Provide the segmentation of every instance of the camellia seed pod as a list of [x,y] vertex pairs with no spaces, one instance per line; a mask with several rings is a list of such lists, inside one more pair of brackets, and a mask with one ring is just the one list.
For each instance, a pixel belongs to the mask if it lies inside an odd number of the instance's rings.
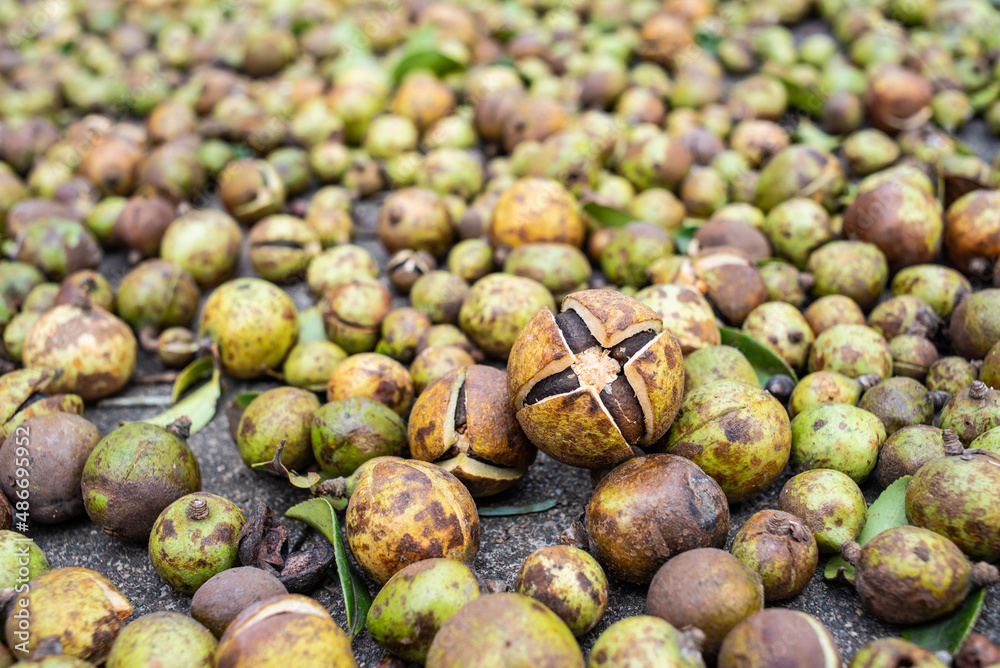
[[941,322],[934,310],[923,300],[913,295],[899,295],[892,297],[875,307],[869,315],[869,326],[877,331],[887,340],[891,340],[900,335],[915,335],[933,338],[937,332]]
[[129,668],[142,665],[154,665],[168,657],[171,665],[183,665],[192,668],[212,668],[217,642],[209,630],[186,615],[175,612],[155,612],[143,616],[130,623],[118,636],[107,660],[106,668]]
[[849,297],[841,295],[827,295],[816,300],[804,310],[803,314],[816,336],[835,325],[844,324],[865,325],[866,321],[863,311],[854,300]]
[[252,467],[256,464],[272,462],[280,442],[284,441],[281,463],[292,471],[305,471],[313,462],[311,443],[311,426],[315,412],[320,409],[320,403],[313,392],[298,388],[280,387],[263,392],[252,400],[242,414],[235,438],[240,455],[246,465]]
[[496,247],[514,247],[525,244],[542,242],[555,243],[564,243],[579,247],[583,244],[586,230],[578,212],[576,200],[559,182],[541,178],[525,178],[516,182],[501,195],[494,209],[489,232],[491,243]]
[[578,548],[566,545],[556,545],[538,549],[528,556],[518,573],[515,588],[518,593],[539,601],[558,615],[578,637],[587,633],[599,622],[607,606],[609,592],[607,579],[598,562],[588,553]]
[[434,463],[455,475],[469,490],[473,497],[478,498],[498,493],[507,489],[523,477],[535,457],[535,449],[522,432],[509,403],[504,372],[486,366],[474,365],[454,370],[430,384],[415,402],[408,424],[408,437],[411,456],[415,459]]
[[988,275],[989,264],[1000,257],[1000,217],[997,213],[1000,202],[1000,190],[975,190],[958,199],[948,208],[945,229],[945,246],[948,257],[962,271],[967,274],[977,273],[983,276]]
[[328,338],[349,354],[373,350],[379,338],[382,321],[391,308],[392,297],[388,289],[378,281],[373,279],[346,281],[330,288],[325,292],[321,305],[325,330]]
[[[106,658],[122,626],[122,621],[131,616],[133,609],[130,603],[106,577],[90,569],[74,567],[66,567],[46,571],[32,580],[25,591],[18,596],[8,612],[5,631],[7,644],[19,659],[30,659],[47,640],[59,640],[63,654],[100,664]],[[25,638],[18,638],[19,619],[31,619],[30,631]]]
[[863,409],[845,404],[828,403],[816,405],[798,414],[791,423],[792,441],[790,462],[800,470],[813,469],[834,469],[847,475],[860,484],[874,470],[880,447],[887,437],[886,430],[879,417]]
[[[25,584],[25,580],[30,581],[50,569],[50,564],[44,552],[29,538],[20,533],[0,528],[0,565],[4,566],[0,574],[0,590],[13,591],[18,585],[18,579],[22,579],[20,584]],[[5,502],[7,498],[0,494]]]
[[939,660],[931,651],[900,638],[883,638],[874,641],[861,648],[850,663],[849,668],[892,668],[902,666],[911,666],[919,668],[947,668],[946,664]]
[[412,187],[396,191],[386,199],[379,213],[378,226],[378,238],[391,254],[406,249],[417,251],[424,251],[435,257],[443,256],[452,243],[453,233],[451,218],[442,198],[435,192],[429,189]]
[[188,326],[195,317],[201,293],[196,282],[187,271],[167,260],[154,259],[143,262],[126,274],[119,286],[116,304],[119,316],[126,322],[136,328],[149,327],[157,331],[174,326]]
[[541,603],[519,594],[499,593],[479,597],[468,603],[442,625],[428,651],[426,665],[430,668],[456,668],[460,666],[475,665],[481,668],[502,668],[510,666],[559,666],[563,668],[584,668],[583,655],[572,632],[560,618]]
[[729,509],[724,494],[716,482],[689,460],[672,455],[654,454],[631,459],[615,468],[598,484],[587,507],[586,522],[591,548],[607,571],[616,578],[638,584],[648,583],[666,560],[682,552],[701,547],[723,547],[728,533]]
[[939,426],[943,429],[953,429],[964,444],[969,444],[983,433],[1000,426],[1000,391],[994,390],[981,381],[975,381],[947,402],[941,412]]
[[930,193],[902,181],[888,181],[859,195],[848,207],[844,214],[843,231],[846,238],[873,243],[885,254],[892,271],[918,264],[932,262],[940,252],[944,227],[940,207],[935,197]]
[[715,657],[722,641],[731,628],[748,616],[762,609],[764,605],[764,589],[759,575],[728,552],[714,548],[701,548],[685,552],[670,559],[658,571],[650,584],[646,605],[646,613],[664,619],[677,628],[696,627],[704,633],[703,652],[710,661]]
[[757,496],[768,488],[784,471],[792,444],[792,433],[787,414],[782,406],[773,396],[757,387],[734,381],[721,381],[700,386],[685,397],[677,420],[671,429],[666,445],[668,452],[690,459],[718,483],[732,504]]
[[820,552],[827,553],[838,552],[844,543],[857,537],[867,521],[867,506],[864,496],[856,483],[843,473],[829,469],[813,469],[798,474],[789,480],[782,489],[779,499],[779,509],[801,519],[813,533]]
[[801,378],[789,398],[788,409],[791,418],[813,406],[824,403],[839,403],[855,405],[862,391],[862,386],[860,382],[854,379],[833,371],[818,371]]
[[894,295],[910,294],[922,299],[942,318],[949,318],[956,305],[972,292],[972,288],[967,278],[957,271],[940,265],[926,264],[909,267],[897,273],[890,284]]
[[805,366],[814,337],[811,327],[796,307],[782,302],[765,302],[749,313],[743,323],[742,332],[775,352],[790,366],[799,370]]
[[379,592],[373,601],[367,617],[367,627],[373,639],[379,644],[407,661],[422,664],[426,661],[427,653],[434,638],[443,624],[466,604],[480,596],[481,586],[474,572],[464,563],[451,559],[431,558],[409,565],[394,575]]
[[606,629],[593,645],[588,664],[588,668],[646,668],[650,666],[671,666],[675,668],[704,668],[705,664],[700,651],[703,635],[698,629],[688,629],[683,632],[679,631],[663,619],[647,615],[638,615],[617,621]]
[[764,589],[765,600],[769,602],[793,597],[802,591],[814,575],[818,560],[818,550],[816,541],[810,529],[796,517],[786,512],[774,510],[762,510],[751,516],[734,537],[730,552],[760,576]]
[[349,476],[364,463],[376,457],[385,456],[400,456],[406,445],[406,425],[399,415],[386,405],[365,397],[351,397],[330,402],[316,409],[311,421],[311,440],[313,453],[322,470],[332,477]]
[[250,261],[254,269],[262,278],[277,283],[296,282],[302,280],[312,259],[319,255],[322,249],[318,234],[300,218],[283,214],[275,214],[264,218],[255,224],[248,235]]
[[757,207],[766,212],[788,199],[807,193],[807,197],[823,205],[829,209],[844,186],[844,176],[839,161],[831,154],[810,144],[796,144],[784,149],[770,160],[761,172],[760,179],[757,184],[754,202]]
[[684,361],[685,373],[685,395],[695,389],[714,382],[731,380],[757,387],[761,387],[760,381],[751,364],[739,350],[730,346],[717,345],[697,350],[686,356]]
[[304,668],[357,668],[348,637],[333,620],[322,605],[307,596],[289,594],[260,601],[247,608],[234,619],[220,639],[215,656],[215,666],[230,668],[285,668],[292,665]]
[[698,281],[703,285],[709,299],[728,322],[734,326],[739,326],[753,309],[766,301],[767,297],[766,287],[757,267],[743,252],[733,248],[720,246],[702,250],[697,257],[692,260],[691,264]]
[[447,557],[471,564],[479,548],[480,528],[478,513],[472,497],[457,478],[439,467],[420,461],[383,459],[366,469],[351,497],[346,516],[346,532],[351,551],[359,565],[368,575],[381,584],[410,563],[434,557]]
[[1000,289],[987,289],[970,295],[959,303],[952,314],[950,325],[950,339],[956,353],[968,359],[982,359],[1000,339]]
[[287,594],[286,588],[279,579],[267,571],[255,567],[241,566],[227,569],[213,576],[198,588],[191,601],[190,613],[193,618],[209,629],[216,638],[221,637],[232,621],[243,610],[260,601]]
[[929,425],[933,419],[935,410],[933,397],[919,381],[906,377],[892,377],[879,383],[865,392],[858,404],[858,408],[872,413],[882,421],[888,436],[902,428],[915,425]]
[[327,383],[327,400],[332,401],[353,397],[366,397],[385,404],[405,418],[410,412],[414,396],[414,389],[411,375],[404,366],[388,356],[376,353],[360,353],[351,356],[339,363],[333,370]]
[[861,547],[851,540],[842,547],[843,557],[855,567],[856,588],[862,603],[869,613],[889,623],[905,625],[922,624],[944,615],[960,606],[973,587],[980,587],[1000,581],[1000,574],[995,567],[981,562],[973,565],[956,545],[946,537],[923,528],[912,526],[902,526],[884,530]]
[[569,295],[562,301],[563,312],[556,316],[547,308],[537,312],[519,333],[508,360],[507,385],[512,404],[529,439],[545,453],[564,463],[594,469],[608,466],[631,456],[631,444],[649,445],[664,435],[677,413],[683,392],[683,363],[679,344],[652,309],[621,293],[604,290],[589,290]]
[[720,335],[711,306],[701,293],[694,289],[685,286],[672,284],[656,284],[640,290],[634,297],[656,311],[663,321],[663,328],[672,332],[676,338],[685,357],[696,350],[711,346],[717,346],[720,342]]
[[880,486],[884,488],[904,475],[913,475],[931,460],[948,455],[962,454],[964,448],[956,433],[951,430],[943,430],[927,425],[915,425],[900,429],[891,435],[883,445],[880,451],[876,472]]
[[813,252],[806,267],[815,278],[813,294],[817,296],[842,295],[849,297],[865,311],[875,304],[885,287],[888,277],[888,262],[883,252],[875,244],[859,241],[832,241]]
[[753,614],[735,626],[725,638],[719,651],[718,668],[740,668],[744,666],[781,666],[789,668],[837,668],[842,665],[842,657],[835,640],[823,624],[810,615],[799,611],[780,608],[769,608]]
[[877,374],[881,378],[891,377],[892,365],[892,358],[888,343],[878,332],[868,326],[843,324],[834,326],[822,332],[815,340],[809,354],[808,365],[809,372],[824,371],[833,371],[856,379],[869,374]]
[[933,93],[931,83],[922,75],[898,65],[887,63],[874,68],[869,79],[864,99],[869,121],[878,129],[892,133],[921,126],[930,116],[930,104]]

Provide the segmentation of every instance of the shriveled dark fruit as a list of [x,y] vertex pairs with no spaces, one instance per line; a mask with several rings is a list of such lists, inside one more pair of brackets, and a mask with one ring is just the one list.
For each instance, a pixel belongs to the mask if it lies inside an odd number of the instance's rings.
[[740,326],[749,313],[767,299],[766,287],[757,267],[742,251],[720,246],[703,250],[692,262],[693,270],[698,278],[705,286],[708,298],[731,325]]
[[950,323],[950,339],[956,353],[968,359],[982,359],[1000,339],[1000,289],[986,289],[970,295],[957,305],[952,315]]
[[550,292],[541,284],[531,279],[506,274],[497,273],[484,276],[471,287],[462,304],[458,316],[458,325],[484,353],[502,360],[508,356],[520,332],[539,309],[554,309],[555,305]]
[[905,377],[895,377],[886,379],[865,392],[858,403],[858,407],[875,415],[882,421],[888,436],[902,428],[914,425],[929,425],[934,417],[934,402],[929,392],[919,381]]
[[433,557],[446,557],[469,563],[473,561],[479,548],[480,528],[476,506],[470,494],[455,476],[431,464],[419,461],[382,459],[365,471],[350,499],[345,522],[347,538],[353,555],[361,568],[378,583],[385,583],[393,575],[410,563]]
[[902,476],[916,474],[924,464],[945,455],[962,453],[963,447],[955,432],[927,425],[917,425],[902,428],[888,438],[881,448],[876,471],[879,484],[884,488]]
[[305,471],[313,462],[311,432],[314,414],[320,409],[320,403],[313,392],[304,389],[288,387],[280,387],[263,392],[252,400],[243,413],[236,431],[236,443],[241,457],[247,466],[269,462],[273,459],[279,446],[283,442],[281,463],[294,471]]
[[933,531],[949,538],[972,559],[993,562],[1000,558],[1000,455],[986,450],[969,450],[961,452],[956,449],[927,463],[914,473],[906,494],[907,519],[913,524]]
[[643,288],[634,297],[656,311],[663,321],[663,327],[674,334],[685,356],[708,346],[717,346],[720,342],[720,335],[711,306],[702,294],[693,288],[674,284],[658,284]]
[[389,252],[393,253],[405,249],[424,251],[435,257],[443,255],[450,246],[453,238],[452,221],[445,203],[437,193],[428,189],[412,187],[397,191],[390,195],[383,204],[379,214],[378,227],[379,239]]
[[920,382],[924,382],[929,370],[938,361],[938,351],[934,344],[929,340],[921,336],[909,334],[895,336],[889,343],[890,351],[893,358],[893,375],[912,378]]
[[238,564],[237,537],[244,525],[245,517],[241,510],[229,500],[206,492],[197,492],[177,499],[162,511],[153,526],[149,542],[149,556],[154,569],[163,581],[182,594],[193,595],[201,585],[214,575]]
[[910,625],[925,623],[948,613],[960,606],[973,587],[979,587],[1000,581],[996,567],[981,563],[973,565],[956,545],[946,537],[923,528],[912,526],[903,526],[885,530],[860,547],[851,540],[841,551],[845,559],[855,567],[856,589],[863,605],[871,614],[889,623]]
[[264,570],[253,567],[241,566],[225,570],[213,576],[198,588],[191,600],[190,615],[211,631],[215,637],[220,638],[234,618],[245,609],[260,601],[287,594],[285,587],[275,576]]
[[348,637],[333,620],[323,606],[306,596],[289,594],[259,601],[249,606],[234,618],[219,641],[215,658],[216,665],[231,668],[281,668],[292,664],[306,668],[325,666],[332,668],[357,668]]
[[[44,644],[58,641],[65,655],[91,661],[96,665],[103,663],[125,621],[134,611],[130,603],[106,577],[90,569],[75,567],[64,567],[46,571],[34,578],[8,611],[5,629],[5,641],[18,659],[32,659]],[[31,618],[31,632],[25,640],[17,640],[18,619]]]
[[824,625],[811,615],[799,611],[780,608],[769,608],[753,614],[735,626],[722,643],[719,653],[718,668],[739,668],[743,666],[781,666],[789,668],[835,668],[842,665],[843,660],[836,642]]
[[945,228],[945,247],[947,256],[959,270],[968,275],[975,273],[987,275],[991,263],[996,263],[996,258],[1000,256],[1000,218],[997,214],[997,207],[1000,202],[1000,192],[990,189],[973,191],[961,197],[948,207]]
[[118,290],[117,311],[120,317],[134,327],[150,327],[158,330],[174,326],[186,326],[190,324],[196,313],[201,294],[197,284],[189,273],[168,260],[153,259],[144,262],[134,268],[123,278]]
[[373,639],[380,645],[408,661],[424,664],[432,641],[443,624],[466,604],[482,595],[478,577],[466,564],[452,559],[432,558],[409,565],[394,575],[379,592],[368,612],[367,625]]
[[662,329],[662,322],[653,310],[635,299],[609,290],[588,290],[568,295],[563,301],[563,312],[556,317],[547,307],[535,313],[519,333],[510,354],[507,373],[508,392],[518,420],[530,440],[544,452],[567,464],[598,469],[631,456],[630,444],[647,445],[656,441],[666,432],[677,413],[683,390],[683,364],[679,345],[671,333]]
[[687,355],[684,360],[685,376],[685,395],[695,389],[710,383],[727,380],[737,381],[760,388],[760,381],[751,364],[740,351],[730,346],[715,345],[695,351]]
[[[568,668],[583,668],[584,661],[582,653],[571,631],[560,618],[541,603],[519,594],[498,593],[479,597],[468,603],[442,625],[428,651],[426,665],[432,668],[454,668],[474,664],[483,668],[517,667],[522,668],[541,665],[564,666]],[[477,638],[476,643],[470,643],[469,638]]]
[[130,623],[119,635],[108,657],[107,668],[127,668],[140,665],[150,665],[157,661],[166,668],[173,666],[188,666],[192,668],[211,668],[217,643],[215,637],[200,623],[181,613],[160,611],[145,615]]
[[950,399],[941,411],[939,426],[943,429],[954,429],[963,443],[968,444],[982,434],[1000,425],[1000,391],[993,390],[980,381],[974,382]]
[[370,398],[385,404],[405,418],[410,412],[414,396],[414,390],[411,376],[405,367],[390,357],[376,353],[360,353],[349,357],[336,366],[330,376],[327,385],[327,400],[332,401],[357,396]]
[[818,547],[811,530],[798,518],[790,513],[774,510],[762,510],[751,516],[738,531],[730,548],[730,552],[761,577],[766,602],[781,600],[795,596],[805,588],[815,572],[818,560]]
[[682,552],[702,547],[723,547],[728,533],[729,511],[724,494],[718,484],[689,460],[672,455],[654,454],[631,459],[612,470],[596,487],[586,510],[586,523],[592,549],[608,573],[618,579],[639,584],[649,583],[663,562]]
[[818,371],[801,378],[790,395],[788,403],[789,416],[793,418],[798,414],[816,405],[823,403],[842,403],[852,405],[856,403],[863,389],[859,381],[839,373],[831,371]]
[[37,267],[52,280],[59,280],[77,271],[85,269],[95,269],[101,261],[103,254],[97,241],[89,231],[77,222],[60,218],[48,218],[29,223],[19,235],[15,250],[15,256],[18,261],[31,264]]
[[926,387],[931,391],[943,391],[952,395],[958,394],[977,380],[977,371],[968,361],[963,358],[955,356],[942,357],[932,364],[928,371],[925,381]]
[[840,294],[851,298],[864,310],[871,308],[875,303],[885,287],[888,279],[888,262],[883,252],[876,245],[861,241],[833,241],[812,252],[807,267],[815,278],[814,295],[821,296]]
[[946,664],[939,660],[935,654],[924,648],[900,638],[884,638],[873,641],[861,648],[850,663],[849,668],[899,668],[904,665],[913,668],[946,668]]
[[584,635],[600,622],[608,603],[608,582],[603,570],[595,559],[586,552],[576,547],[565,545],[556,545],[538,549],[527,557],[518,574],[515,586],[516,592],[541,602],[560,617],[577,637]]
[[891,270],[896,271],[905,267],[932,262],[940,252],[944,227],[940,207],[934,196],[908,183],[889,181],[859,195],[848,207],[844,214],[844,234],[847,238],[873,243],[885,253]]
[[69,275],[61,281],[55,296],[54,305],[67,304],[79,304],[83,299],[88,298],[91,304],[112,312],[117,311],[116,304],[116,296],[114,291],[106,278],[95,270],[85,269]]
[[647,615],[639,615],[619,620],[606,629],[593,645],[588,663],[588,668],[642,668],[655,665],[666,665],[678,668],[704,668],[705,664],[700,651],[703,634],[696,629],[688,629],[682,633],[663,619]]
[[[101,434],[94,425],[78,415],[63,412],[29,418],[8,435],[0,452],[0,488],[6,496],[12,499],[20,498],[19,490],[25,490],[31,501],[28,512],[32,521],[47,524],[59,523],[83,514],[84,506],[80,490],[80,482],[84,466],[92,450],[101,439]],[[27,486],[18,483],[26,476]],[[29,446],[26,454],[22,445]]]
[[49,393],[70,393],[79,395],[86,401],[101,399],[119,391],[128,383],[136,367],[137,341],[128,326],[112,314],[98,307],[92,307],[84,300],[82,305],[59,305],[43,314],[30,329],[22,350],[23,363],[26,368],[62,369],[62,374],[47,387]]
[[956,305],[972,292],[972,287],[967,278],[957,271],[948,267],[932,264],[923,264],[909,267],[898,272],[892,280],[891,288],[894,295],[911,294],[924,300],[942,318],[949,318]]
[[201,490],[200,468],[194,454],[183,438],[172,432],[150,424],[136,422],[124,424],[100,441],[91,452],[84,467],[81,484],[83,499],[88,515],[105,532],[124,540],[137,542],[146,541],[156,519],[162,510],[180,497]]
[[800,518],[813,533],[820,551],[824,553],[838,552],[846,541],[852,540],[860,533],[867,520],[867,506],[864,496],[856,483],[843,473],[829,469],[813,469],[794,476],[784,486],[779,497],[779,509]]
[[690,459],[715,480],[723,490],[731,504],[755,497],[768,488],[784,470],[792,443],[792,434],[787,414],[779,402],[761,389],[740,382],[720,381],[701,386],[685,396],[678,418],[670,430],[666,448],[670,452]]
[[330,402],[316,409],[310,421],[310,429],[312,450],[321,469],[332,477],[349,476],[364,462],[378,456],[399,456],[406,445],[406,425],[400,416],[388,406],[365,397],[352,397]]
[[878,332],[868,326],[843,324],[834,326],[822,332],[815,340],[809,354],[808,365],[809,372],[822,371],[834,371],[852,378],[857,378],[870,374],[877,374],[882,378],[890,378],[892,370],[892,358],[888,343]]
[[877,67],[872,71],[864,99],[869,121],[877,128],[886,132],[897,132],[922,125],[930,115],[929,106],[933,92],[931,84],[926,78],[916,72],[894,64],[885,64]]
[[704,633],[703,654],[711,661],[717,654],[723,639],[736,624],[764,607],[764,589],[759,575],[734,556],[722,550],[713,548],[700,548],[682,553],[670,559],[657,572],[650,585],[646,603],[646,613],[664,619],[677,628],[696,627]]
[[839,324],[866,325],[866,320],[863,312],[856,302],[849,297],[841,295],[829,295],[818,298],[803,311],[803,315],[817,337],[827,329]]
[[114,235],[124,244],[138,253],[140,257],[154,257],[159,255],[161,242],[166,229],[176,217],[174,204],[167,199],[152,193],[141,193],[130,198],[125,205],[115,222]]
[[434,463],[455,475],[476,498],[498,493],[508,488],[520,479],[534,460],[536,451],[519,426],[507,396],[506,377],[501,371],[483,365],[473,365],[454,370],[430,384],[415,402],[407,427],[411,456],[415,459]]

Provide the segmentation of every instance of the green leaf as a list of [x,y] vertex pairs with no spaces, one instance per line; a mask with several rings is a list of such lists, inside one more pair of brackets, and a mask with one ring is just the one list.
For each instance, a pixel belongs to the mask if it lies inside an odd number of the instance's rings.
[[795,135],[800,142],[821,148],[828,151],[833,151],[841,146],[842,141],[838,138],[830,135],[821,130],[818,126],[805,119],[800,122],[796,131]]
[[488,506],[479,508],[478,512],[481,517],[512,516],[522,515],[546,511],[554,507],[557,503],[557,499],[549,499],[544,501],[534,503],[521,506]]
[[205,427],[215,415],[217,408],[217,403],[222,394],[221,379],[221,373],[215,368],[210,381],[191,393],[182,400],[167,410],[149,419],[142,421],[164,427],[170,425],[182,416],[187,416],[191,421],[190,434],[193,435]]
[[589,202],[583,206],[583,211],[597,221],[603,227],[621,228],[630,223],[640,221],[641,219],[627,212],[593,202]]
[[[857,539],[858,545],[863,545],[883,531],[908,524],[905,512],[905,495],[911,476],[903,476],[887,487],[871,505],[868,510],[866,524]],[[854,568],[840,556],[836,555],[829,560],[824,571],[824,577],[828,580],[834,580],[841,576],[850,584],[854,585]]]
[[317,497],[294,506],[286,512],[286,516],[305,523],[322,534],[330,541],[334,548],[338,572],[344,598],[349,628],[348,632],[351,639],[364,630],[367,616],[372,600],[362,577],[349,560],[345,543],[340,530],[338,519],[331,500],[326,497]]
[[183,369],[177,377],[173,385],[171,397],[173,402],[177,402],[184,393],[197,382],[210,375],[213,369],[213,361],[211,357],[204,357],[193,362]]
[[396,65],[393,71],[393,78],[398,84],[408,74],[413,71],[422,69],[431,71],[440,76],[464,69],[462,64],[439,49],[436,26],[429,24],[411,34],[403,50],[404,55]]
[[722,41],[722,37],[718,32],[707,30],[698,30],[695,34],[695,41],[697,45],[706,51],[712,54],[716,53],[720,42]]
[[955,152],[960,155],[972,157],[975,157],[979,154],[970,146],[959,139],[955,138],[954,143]]
[[701,227],[701,223],[696,224],[692,223],[685,223],[671,236],[678,254],[686,254],[689,245],[697,231]]
[[720,327],[721,343],[737,348],[747,359],[755,371],[763,387],[771,377],[782,374],[787,375],[797,382],[797,377],[793,369],[782,358],[769,348],[746,335],[736,328],[726,327]]
[[323,341],[328,340],[321,312],[318,307],[314,306],[304,310],[299,313],[299,335],[296,343],[307,343],[313,341]]
[[902,629],[902,635],[904,639],[909,641],[933,652],[941,651],[956,654],[975,625],[981,611],[984,601],[985,589],[981,588],[968,596],[960,607],[942,619],[926,624]]
[[969,96],[969,100],[970,104],[975,111],[980,112],[984,110],[994,102],[1000,95],[1000,83],[994,82]]
[[235,400],[238,405],[245,409],[256,397],[260,395],[260,392],[244,392],[236,395]]

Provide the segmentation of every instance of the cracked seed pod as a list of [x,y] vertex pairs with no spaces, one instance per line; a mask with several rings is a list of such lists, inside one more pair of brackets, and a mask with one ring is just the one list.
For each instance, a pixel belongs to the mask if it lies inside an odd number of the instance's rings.
[[808,368],[810,372],[823,371],[834,371],[852,378],[858,378],[870,374],[877,374],[881,378],[891,377],[892,365],[892,357],[889,345],[878,332],[868,326],[841,324],[827,329],[817,336],[809,353]]
[[608,603],[608,581],[598,562],[590,554],[579,548],[566,545],[556,545],[537,549],[527,557],[518,574],[515,586],[516,592],[541,602],[560,617],[577,637],[583,636],[601,620]]
[[216,574],[199,587],[191,600],[190,613],[193,618],[209,629],[216,638],[221,637],[234,618],[244,610],[259,601],[287,594],[287,590],[278,578],[265,570],[249,566],[238,566]]
[[769,608],[753,614],[735,626],[725,638],[719,653],[718,668],[740,668],[744,666],[781,666],[787,668],[840,668],[843,660],[834,638],[821,622],[809,614],[794,610],[779,608]]
[[187,615],[175,612],[155,612],[143,616],[130,623],[119,635],[108,657],[106,668],[130,668],[136,666],[151,666],[164,663],[171,666],[185,666],[189,668],[213,668],[213,661],[217,643],[210,631]]
[[858,408],[868,411],[880,419],[884,426],[888,436],[902,428],[915,425],[929,425],[933,419],[935,411],[934,401],[930,393],[919,381],[906,377],[893,377],[882,381],[865,392],[858,404]]
[[698,548],[673,557],[658,570],[650,585],[646,602],[646,613],[664,619],[676,628],[696,627],[705,635],[702,652],[710,662],[714,660],[724,637],[736,624],[764,607],[764,591],[761,579],[758,574],[730,553],[714,548]]
[[759,379],[751,364],[739,350],[729,346],[716,345],[697,350],[686,356],[684,361],[685,373],[685,395],[695,389],[714,382],[728,380],[733,380],[757,387],[761,387]]
[[[133,609],[130,603],[106,577],[90,569],[75,567],[65,567],[46,571],[32,580],[25,592],[20,594],[8,613],[6,624],[6,642],[18,659],[28,659],[34,656],[40,645],[49,641],[59,641],[64,654],[99,664],[104,661],[122,627],[122,621],[132,615]],[[30,618],[30,631],[26,632],[18,627],[20,618]]]
[[924,464],[948,454],[961,454],[963,447],[955,432],[927,425],[915,425],[898,430],[887,439],[880,450],[876,472],[879,484],[883,489],[902,476],[916,474]]
[[357,668],[349,639],[320,604],[311,598],[301,595],[289,594],[260,601],[242,611],[231,623],[219,641],[215,657],[215,666],[231,668],[286,668],[292,665],[308,668],[323,666],[327,668]]
[[365,469],[350,499],[345,521],[348,543],[358,565],[373,579],[382,585],[408,564],[434,557],[447,557],[466,563],[472,563],[479,549],[480,525],[476,505],[468,491],[454,475],[434,465],[419,461],[385,459]]
[[662,322],[653,310],[631,297],[609,290],[589,290],[569,295],[562,301],[563,312],[556,316],[547,308],[538,311],[520,332],[509,355],[507,388],[520,425],[535,445],[555,459],[574,466],[598,469],[632,456],[631,445],[648,446],[665,434],[677,413],[683,393],[683,367],[681,349],[671,332],[662,330]]
[[943,429],[954,429],[963,443],[968,444],[984,433],[1000,426],[1000,391],[992,389],[981,381],[976,381],[954,396],[942,409],[939,426]]
[[874,641],[861,648],[850,663],[849,668],[898,668],[902,666],[909,666],[915,668],[947,668],[946,664],[939,660],[933,652],[900,638],[883,638]]
[[504,372],[485,366],[473,365],[457,369],[431,383],[416,401],[410,416],[408,434],[411,456],[415,459],[434,463],[453,474],[467,487],[475,499],[504,491],[522,478],[535,457],[535,450],[522,431],[510,406]]
[[857,537],[867,521],[867,505],[863,494],[857,484],[845,474],[831,469],[812,469],[794,476],[782,488],[779,498],[779,507],[781,511],[789,513],[801,519],[812,532],[821,553],[834,553],[839,551],[844,543]]
[[926,623],[958,608],[973,588],[1000,582],[1000,574],[994,566],[983,563],[972,564],[957,546],[946,537],[923,528],[912,526],[902,526],[888,529],[875,536],[862,547],[850,540],[842,549],[843,557],[855,567],[856,589],[862,603],[869,613],[891,624],[911,625]]
[[814,575],[818,561],[818,550],[816,541],[810,529],[796,517],[786,512],[774,510],[764,510],[756,513],[749,518],[734,537],[730,552],[760,576],[764,589],[765,600],[769,602],[794,597],[802,591]]
[[695,628],[681,632],[664,620],[648,615],[639,615],[620,620],[608,627],[598,638],[592,648],[588,664],[589,668],[646,668],[650,666],[669,666],[673,668],[704,668],[705,664],[700,651],[703,634]]
[[1000,289],[987,289],[970,295],[959,303],[952,314],[950,326],[950,339],[956,353],[968,359],[982,359],[1000,339]]
[[610,576],[636,584],[648,584],[664,562],[680,553],[700,547],[724,547],[729,527],[729,509],[723,492],[716,482],[689,460],[674,455],[654,454],[631,459],[613,469],[596,487],[586,510],[586,523],[591,548]]
[[381,333],[382,320],[392,307],[392,296],[387,287],[373,279],[347,281],[334,286],[325,291],[321,304],[325,329],[328,338],[349,354],[370,351],[374,349]]
[[703,250],[690,262],[699,282],[704,285],[707,296],[727,321],[734,326],[740,326],[749,313],[767,299],[766,287],[757,267],[743,252],[733,248],[721,246]]
[[273,165],[265,160],[242,159],[229,162],[219,176],[220,188],[219,192],[221,200],[227,211],[237,220],[243,223],[252,223],[269,215],[278,213],[285,204],[286,192],[281,176]]
[[663,328],[672,332],[676,338],[684,355],[688,355],[696,350],[719,345],[720,335],[711,306],[698,290],[680,285],[667,284],[658,284],[642,289],[634,297],[656,311],[663,321]]
[[255,223],[247,237],[249,245],[249,258],[255,272],[265,279],[277,283],[297,282],[305,278],[308,267],[313,258],[320,254],[322,247],[317,233],[301,219],[286,214],[275,214],[266,217]]
[[892,297],[874,308],[869,315],[868,324],[871,328],[878,332],[888,341],[900,335],[913,335],[922,336],[929,339],[934,337],[938,330],[941,320],[930,306],[920,298],[912,295],[900,295]]
[[792,433],[786,411],[776,399],[758,387],[728,380],[703,385],[685,396],[678,418],[672,427],[665,445],[668,452],[690,459],[715,480],[723,490],[731,504],[755,497],[767,489],[782,473],[787,463],[792,442]]
[[465,564],[452,559],[432,558],[409,565],[394,575],[379,592],[373,601],[367,617],[367,627],[373,639],[391,652],[407,661],[423,665],[432,641],[443,624],[467,603],[479,597],[481,593],[480,583],[474,572]]
[[913,525],[931,530],[950,539],[970,558],[990,562],[1000,559],[1000,455],[984,450],[968,450],[957,454],[954,450],[927,463],[914,473],[906,493],[906,517]]

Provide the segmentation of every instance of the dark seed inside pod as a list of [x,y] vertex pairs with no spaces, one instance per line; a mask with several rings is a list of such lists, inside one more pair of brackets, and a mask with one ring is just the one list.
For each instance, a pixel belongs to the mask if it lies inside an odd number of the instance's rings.
[[563,371],[548,377],[538,382],[527,395],[524,402],[525,405],[531,405],[551,396],[567,393],[579,388],[579,380],[572,368],[568,368]]
[[633,389],[624,375],[619,375],[612,383],[601,392],[600,397],[603,403],[610,413],[626,441],[630,444],[636,443],[645,434],[645,426],[643,412]]
[[466,391],[464,382],[458,393],[455,414],[455,425],[456,431],[462,431],[465,427],[467,423]]
[[586,324],[575,311],[569,310],[556,315],[555,319],[571,351],[575,354],[599,345],[598,341],[594,338]]
[[654,332],[650,331],[644,331],[636,334],[626,339],[610,349],[610,356],[623,366],[627,362],[646,345],[658,335]]

